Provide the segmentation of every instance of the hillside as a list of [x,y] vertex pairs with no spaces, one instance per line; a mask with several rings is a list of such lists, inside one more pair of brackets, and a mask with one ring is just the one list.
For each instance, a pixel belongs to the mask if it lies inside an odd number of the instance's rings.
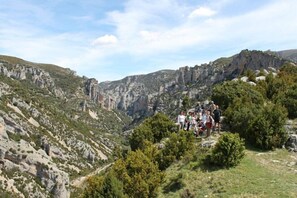
[[129,118],[119,111],[106,108],[97,102],[92,100],[89,85],[94,80],[79,77],[71,70],[52,65],[31,63],[14,57],[0,56],[0,63],[0,152],[0,164],[1,168],[0,189],[3,195],[21,197],[69,197],[71,188],[70,184],[72,180],[112,161],[112,153],[115,146],[122,145],[122,138],[121,134],[125,125],[130,122]]
[[193,67],[182,67],[177,70],[162,70],[150,74],[130,76],[118,81],[98,83],[97,79],[90,79],[76,75],[75,71],[54,65],[28,62],[19,58],[7,56],[0,56],[0,172],[0,192],[7,197],[66,197],[77,190],[72,184],[96,170],[100,170],[114,161],[113,150],[119,147],[127,147],[126,130],[135,126],[143,119],[158,112],[163,112],[172,117],[176,116],[181,107],[181,102],[186,95],[190,98],[191,105],[195,105],[195,102],[209,99],[213,85],[241,76],[247,70],[255,70],[272,71],[277,70],[288,61],[286,57],[294,57],[293,53],[281,53],[285,58],[266,52],[244,50],[231,57],[220,58],[207,64],[197,65]]
[[160,188],[160,193],[159,198],[188,197],[259,197],[263,198],[274,197],[297,197],[296,172],[296,165],[297,157],[295,153],[290,153],[285,150],[279,150],[267,152],[264,152],[252,150],[247,150],[245,157],[239,166],[229,169],[217,169],[209,167],[200,168],[199,162],[191,162],[187,163],[181,162],[175,164],[167,170],[165,181]]
[[[211,93],[211,89],[213,85],[221,82],[235,78],[243,74],[247,70],[263,70],[278,69],[287,61],[291,61],[286,59],[289,56],[278,56],[274,53],[265,52],[253,50],[243,50],[240,53],[230,57],[220,58],[212,62],[194,66],[195,67],[182,67],[177,70],[163,70],[149,74],[143,75],[129,76],[119,81],[105,82],[99,84],[105,94],[108,94],[113,96],[117,107],[122,110],[137,120],[147,116],[152,115],[157,111],[162,111],[168,114],[176,115],[181,107],[181,101],[186,95],[193,101],[198,100],[202,101],[208,99]],[[281,52],[280,55],[284,55],[288,53]],[[292,53],[289,55],[293,57]]]

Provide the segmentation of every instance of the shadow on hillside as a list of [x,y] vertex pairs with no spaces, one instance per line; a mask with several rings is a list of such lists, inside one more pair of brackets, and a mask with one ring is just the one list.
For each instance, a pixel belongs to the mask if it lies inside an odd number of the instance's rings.
[[202,172],[214,172],[225,168],[223,167],[215,166],[215,165],[208,163],[203,163],[205,164],[201,164],[200,167],[199,167]]
[[245,144],[245,149],[251,151],[255,152],[259,152],[263,153],[271,151],[272,150],[265,150],[261,149],[249,144]]
[[175,192],[181,189],[185,186],[184,179],[184,175],[181,173],[179,173],[179,174],[172,178],[171,178],[169,183],[165,186],[164,185],[163,191],[164,193]]

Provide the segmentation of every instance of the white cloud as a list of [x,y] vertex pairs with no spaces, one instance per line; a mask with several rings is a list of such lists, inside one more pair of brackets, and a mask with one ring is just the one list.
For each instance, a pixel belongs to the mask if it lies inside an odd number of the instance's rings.
[[142,38],[146,41],[155,41],[159,39],[160,35],[160,34],[159,32],[155,32],[142,30],[141,32],[140,30],[140,34]]
[[113,35],[110,35],[106,34],[106,35],[99,37],[92,42],[92,45],[96,46],[97,45],[105,45],[112,44],[116,44],[118,41],[117,37]]
[[[150,62],[145,66],[152,71],[156,68],[161,70],[160,66],[175,68],[188,64],[199,64],[198,60],[207,60],[211,56],[217,58],[223,55],[228,56],[238,52],[242,49],[260,49],[280,47],[284,49],[289,48],[296,48],[297,38],[297,23],[293,22],[297,20],[296,5],[296,0],[271,0],[256,9],[233,13],[228,16],[222,16],[226,8],[230,9],[233,0],[221,0],[219,5],[214,5],[214,1],[206,1],[203,7],[199,7],[175,0],[153,0],[149,1],[127,0],[121,9],[108,12],[98,16],[87,13],[79,13],[77,18],[71,19],[85,20],[82,27],[92,27],[88,29],[81,28],[80,32],[76,32],[79,26],[73,29],[69,26],[63,26],[63,32],[49,31],[44,27],[34,23],[25,23],[20,19],[25,18],[27,22],[31,19],[26,16],[15,20],[8,17],[4,13],[0,13],[0,19],[5,22],[0,23],[0,50],[4,53],[37,62],[43,62],[52,63],[71,68],[81,74],[101,75],[99,80],[113,80],[113,76],[117,78],[121,75],[127,75],[127,68],[119,69],[116,74],[111,71],[107,74],[103,72],[105,66],[114,67],[118,64],[122,67],[129,65],[129,72],[146,71],[144,64]],[[46,15],[40,17],[46,22],[52,23],[52,13],[48,11]],[[220,55],[213,55],[214,52],[222,51]],[[195,21],[195,17],[200,19]]]
[[204,17],[210,17],[216,14],[216,11],[213,10],[209,8],[205,7],[200,7],[196,9],[189,14],[189,18]]

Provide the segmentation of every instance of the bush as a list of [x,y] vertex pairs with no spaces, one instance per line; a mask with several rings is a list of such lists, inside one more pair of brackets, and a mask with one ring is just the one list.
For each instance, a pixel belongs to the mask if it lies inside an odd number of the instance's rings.
[[223,111],[233,104],[235,99],[240,98],[245,98],[245,100],[251,102],[255,104],[264,104],[264,99],[261,93],[257,91],[255,87],[247,83],[239,81],[229,81],[222,84],[216,85],[213,89],[212,95],[211,97],[214,102],[220,106]]
[[286,140],[287,136],[284,129],[284,125],[286,121],[286,109],[282,106],[269,103],[264,106],[251,103],[247,103],[243,101],[244,99],[235,101],[234,106],[228,108],[225,113],[225,117],[223,121],[225,125],[231,132],[238,133],[250,144],[259,148],[267,150],[282,146]]
[[256,115],[254,120],[249,129],[249,138],[251,142],[255,142],[255,146],[256,146],[262,149],[269,149],[280,148],[284,144],[287,139],[287,134],[284,127],[285,121],[286,123],[287,113],[285,108],[277,104],[268,104],[262,108],[259,114]]
[[100,194],[102,198],[115,198],[113,197],[122,198],[126,198],[128,197],[124,195],[123,190],[123,183],[117,179],[112,171],[105,176],[103,183],[101,187]]
[[153,131],[154,143],[159,142],[162,138],[167,137],[176,129],[176,126],[174,122],[166,115],[162,113],[157,113],[157,114],[150,118],[145,121],[146,124],[151,127],[152,131]]
[[278,101],[286,108],[288,112],[288,116],[290,119],[294,119],[297,118],[297,85],[296,85],[289,87],[286,92],[279,96],[276,100],[277,101]]
[[123,183],[117,179],[112,171],[110,171],[104,178],[101,176],[95,176],[88,179],[88,185],[84,193],[84,197],[89,198],[93,198],[91,197],[98,198],[115,198],[113,197],[122,198],[127,198],[127,197],[123,192]]
[[104,178],[101,176],[92,176],[94,177],[89,177],[87,180],[87,186],[84,191],[83,197],[86,198],[92,197],[90,198],[100,197],[101,195],[100,191],[103,183]]
[[193,151],[194,147],[194,138],[193,134],[186,131],[180,131],[177,133],[173,133],[169,136],[169,140],[165,143],[165,148],[160,152],[158,158],[157,156],[157,161],[159,165],[159,170],[164,170],[170,166],[174,161],[182,159],[184,157]]
[[145,141],[153,142],[154,141],[154,137],[153,132],[151,128],[148,124],[141,124],[141,125],[135,128],[131,136],[130,135],[129,141],[132,151],[139,149],[143,150],[145,145]]
[[167,137],[168,137],[170,133],[176,129],[176,126],[165,114],[159,113],[149,118],[144,121],[140,126],[136,127],[129,140],[131,148],[134,152],[137,148],[143,150],[144,148],[145,141],[149,141],[153,143],[159,142],[162,138]]
[[152,197],[156,197],[158,188],[163,180],[164,174],[160,172],[156,164],[154,164],[141,150],[139,150],[129,152],[125,160],[121,159],[117,160],[113,166],[113,170],[117,178],[123,183],[124,187],[124,192],[130,197],[137,197],[141,198]]
[[245,149],[243,140],[241,140],[238,134],[226,133],[219,138],[218,143],[217,143],[212,151],[211,158],[211,163],[212,163],[219,166],[227,167],[227,168],[235,166],[239,164],[241,160],[244,156],[244,149]]

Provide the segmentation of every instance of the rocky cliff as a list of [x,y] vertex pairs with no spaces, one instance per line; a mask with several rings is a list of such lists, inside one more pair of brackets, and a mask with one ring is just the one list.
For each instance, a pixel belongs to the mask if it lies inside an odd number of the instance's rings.
[[104,82],[99,84],[103,91],[103,92],[113,96],[117,107],[125,111],[136,119],[140,117],[152,114],[156,111],[164,111],[170,114],[174,110],[180,109],[181,101],[186,94],[190,99],[201,100],[207,99],[211,93],[211,88],[214,84],[219,83],[227,79],[235,78],[243,74],[244,71],[248,69],[255,70],[268,69],[270,68],[279,69],[287,60],[280,57],[275,54],[268,53],[260,51],[256,51],[242,50],[239,54],[226,58],[221,58],[207,64],[197,65],[193,67],[184,66],[176,70],[164,70],[145,75],[130,76],[118,81],[110,82]]
[[1,196],[14,197],[51,197],[64,198],[70,196],[70,181],[99,167],[112,160],[112,151],[115,145],[120,144],[122,129],[129,121],[129,117],[115,110],[109,111],[99,105],[98,96],[92,93],[99,93],[93,79],[82,78],[76,75],[73,71],[56,66],[32,63],[12,57],[0,56],[0,174],[0,186]]

